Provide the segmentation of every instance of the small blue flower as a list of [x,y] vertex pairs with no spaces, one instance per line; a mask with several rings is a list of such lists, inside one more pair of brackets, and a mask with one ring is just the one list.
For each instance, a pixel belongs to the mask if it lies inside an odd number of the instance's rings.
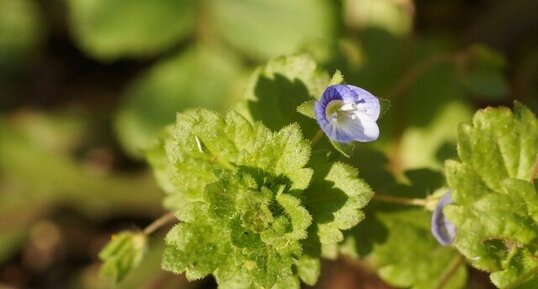
[[318,123],[325,134],[331,139],[337,142],[344,143],[349,143],[353,141],[368,142],[375,141],[379,136],[379,129],[376,122],[379,117],[380,111],[380,107],[379,100],[369,92],[361,88],[355,86],[338,84],[327,87],[319,101],[316,101],[314,109]]
[[432,233],[436,240],[442,245],[446,246],[451,244],[455,238],[456,232],[456,228],[454,224],[449,221],[446,217],[443,212],[443,208],[448,205],[452,203],[451,191],[446,192],[437,204],[432,215],[431,228]]

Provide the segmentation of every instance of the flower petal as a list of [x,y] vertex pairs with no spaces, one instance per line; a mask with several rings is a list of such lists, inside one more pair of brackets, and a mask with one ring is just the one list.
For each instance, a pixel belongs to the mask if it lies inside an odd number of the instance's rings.
[[325,134],[332,138],[332,136],[334,133],[333,129],[333,125],[330,124],[329,121],[326,116],[325,110],[326,106],[325,106],[321,103],[322,102],[316,101],[314,105],[314,110],[318,124]]
[[379,118],[380,112],[380,104],[378,99],[373,95],[369,92],[361,88],[351,85],[345,85],[352,93],[351,97],[344,97],[344,101],[347,102],[347,99],[352,99],[356,104],[358,109],[365,111],[366,115],[368,115],[371,119],[375,121]]
[[346,143],[353,141],[365,142],[369,142],[374,141],[379,137],[379,129],[375,121],[370,118],[364,114],[356,113],[355,118],[347,117],[343,121],[334,126],[334,128],[336,131],[334,139],[339,142]]
[[452,243],[455,237],[456,233],[456,229],[454,224],[449,221],[446,217],[443,212],[443,208],[447,205],[452,204],[451,191],[448,191],[439,201],[434,210],[432,217],[431,226],[431,230],[433,235],[438,242],[442,245],[448,246]]

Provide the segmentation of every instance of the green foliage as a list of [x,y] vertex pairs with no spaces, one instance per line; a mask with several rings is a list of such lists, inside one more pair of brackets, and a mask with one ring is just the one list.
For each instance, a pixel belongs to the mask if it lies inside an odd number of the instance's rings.
[[146,154],[161,185],[168,194],[164,204],[169,208],[176,210],[181,223],[175,226],[169,233],[166,239],[167,245],[163,260],[163,268],[176,273],[185,272],[189,279],[198,279],[210,274],[215,276],[221,288],[299,288],[300,280],[311,285],[315,283],[320,271],[319,259],[321,252],[309,250],[322,244],[335,244],[343,239],[342,231],[352,228],[365,217],[361,210],[370,199],[372,193],[368,186],[357,178],[357,171],[350,166],[337,162],[331,162],[326,153],[318,153],[310,160],[310,144],[303,139],[298,124],[288,125],[274,133],[260,123],[252,124],[238,113],[230,112],[224,117],[206,110],[199,109],[178,114],[176,124],[166,129],[160,138]]
[[404,36],[411,30],[412,24],[412,18],[406,7],[400,3],[388,0],[371,1],[369,0],[349,0],[345,2],[346,4],[346,11],[345,20],[348,25],[354,28],[368,28],[375,27],[387,30],[389,32],[397,36]]
[[352,166],[339,162],[333,162],[326,152],[320,151],[313,155],[311,162],[311,166],[315,168],[314,177],[311,184],[305,192],[305,200],[307,209],[313,216],[316,226],[315,230],[319,238],[321,244],[331,244],[343,241],[343,235],[342,231],[347,230],[355,226],[365,218],[364,214],[361,210],[368,202],[372,196],[372,192],[368,185],[361,180],[357,178],[357,170]]
[[68,0],[70,17],[75,37],[81,47],[88,53],[97,58],[108,60],[126,57],[134,57],[154,55],[168,50],[189,37],[194,37],[202,41],[219,40],[254,58],[266,58],[295,52],[308,44],[324,50],[323,45],[330,39],[333,16],[333,7],[323,0],[300,0],[291,2],[283,0],[266,2],[261,0],[251,1],[219,0],[202,1],[182,0],[131,1],[127,0]]
[[250,119],[261,121],[264,125],[273,130],[279,129],[291,123],[296,122],[300,124],[305,136],[312,137],[319,128],[315,122],[304,116],[309,114],[308,110],[313,100],[319,99],[330,80],[326,72],[319,70],[316,63],[310,55],[298,55],[296,56],[278,58],[257,69],[250,78],[246,88],[245,97],[246,101],[240,104],[239,110]]
[[143,233],[127,232],[123,232],[112,236],[112,240],[105,246],[99,254],[99,258],[104,262],[100,270],[101,275],[111,278],[116,284],[125,278],[127,274],[133,270],[139,265],[143,258],[147,248],[147,241],[146,237]]
[[503,70],[505,65],[505,61],[499,53],[485,46],[479,45],[471,47],[463,59],[464,60],[459,62],[457,67],[461,83],[470,93],[475,95],[479,98],[496,100],[504,98],[508,92],[508,85],[504,79]]
[[515,288],[528,279],[534,278],[538,269],[537,250],[536,243],[538,239],[538,197],[532,180],[538,154],[538,121],[532,112],[516,101],[513,112],[506,108],[487,108],[476,113],[471,124],[460,125],[458,136],[458,154],[461,162],[449,161],[445,164],[448,184],[454,191],[452,195],[455,204],[445,208],[445,215],[457,226],[457,234],[454,245],[468,260],[475,267],[492,273],[491,278],[495,285],[501,288]]
[[461,289],[465,285],[467,275],[465,266],[461,263],[457,252],[450,248],[440,246],[431,234],[430,229],[431,214],[423,207],[415,207],[408,204],[383,201],[381,196],[398,198],[403,201],[414,199],[430,199],[429,195],[438,190],[443,184],[443,177],[439,173],[425,169],[409,171],[405,173],[406,183],[397,182],[391,174],[385,170],[386,160],[382,153],[369,149],[360,148],[356,154],[348,160],[353,164],[361,167],[361,174],[368,183],[376,188],[376,193],[380,194],[377,201],[371,203],[365,209],[366,219],[357,226],[345,233],[345,240],[340,247],[340,251],[347,255],[360,258],[370,263],[382,279],[393,286],[400,288],[426,289],[437,288],[444,282],[444,288]]
[[0,0],[0,77],[7,68],[17,68],[9,65],[16,65],[37,48],[43,37],[43,28],[41,16],[35,2],[30,0]]
[[[205,110],[195,110],[179,114],[176,124],[153,149],[149,150],[148,158],[152,164],[160,164],[154,168],[160,175],[167,175],[175,190],[171,193],[170,186],[165,186],[170,194],[165,201],[166,207],[178,209],[182,204],[181,200],[186,199],[192,201],[201,200],[203,191],[206,185],[217,180],[215,170],[235,169],[236,166],[247,166],[263,170],[277,178],[285,178],[292,189],[303,189],[307,186],[312,174],[311,170],[303,167],[308,161],[310,149],[307,142],[303,140],[300,131],[296,125],[292,125],[283,129],[277,133],[272,133],[260,124],[251,125],[247,120],[237,113],[231,112],[224,119],[215,113]],[[163,143],[166,151],[163,151]]]
[[[307,45],[311,47],[324,46],[329,39],[332,32],[333,11],[334,7],[324,0],[298,0],[294,1],[280,0],[269,1],[259,0],[248,1],[244,0],[239,1],[231,0],[216,0],[209,3],[214,14],[215,28],[225,41],[252,57],[264,59],[296,52]],[[321,51],[326,47],[320,47]]]
[[234,102],[232,97],[235,81],[241,70],[240,65],[236,59],[224,50],[214,49],[208,49],[204,47],[193,47],[182,53],[161,61],[144,73],[134,82],[130,85],[125,93],[126,100],[117,114],[116,123],[116,130],[120,140],[129,153],[134,156],[141,156],[143,151],[162,128],[168,124],[172,123],[176,112],[189,107],[203,107],[223,110]]
[[138,56],[147,56],[156,54],[171,48],[173,45],[193,32],[195,21],[195,1],[189,0],[157,0],[153,1],[137,0],[69,0],[70,20],[73,26],[75,36],[82,48],[95,57],[103,59],[113,59],[125,56],[129,57]]

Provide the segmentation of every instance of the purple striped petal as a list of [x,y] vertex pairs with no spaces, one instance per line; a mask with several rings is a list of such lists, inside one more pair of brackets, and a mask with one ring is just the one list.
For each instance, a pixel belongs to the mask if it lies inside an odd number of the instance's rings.
[[442,245],[448,246],[452,243],[455,238],[456,232],[456,228],[454,224],[449,221],[446,217],[443,212],[444,207],[452,203],[451,191],[446,192],[436,206],[432,215],[431,228],[432,233],[436,240]]

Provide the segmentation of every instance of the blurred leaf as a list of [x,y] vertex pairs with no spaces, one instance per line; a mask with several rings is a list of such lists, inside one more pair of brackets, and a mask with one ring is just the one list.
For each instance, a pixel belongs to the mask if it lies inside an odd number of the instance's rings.
[[240,71],[240,65],[234,57],[220,50],[208,49],[200,47],[193,47],[187,51],[172,58],[162,61],[146,72],[128,88],[124,105],[120,108],[115,123],[118,136],[125,149],[133,156],[140,157],[143,151],[162,128],[173,122],[177,112],[189,107],[204,107],[224,110],[235,102],[231,96]]
[[113,235],[111,241],[103,248],[99,254],[99,258],[104,262],[101,267],[100,274],[110,278],[116,283],[120,282],[132,271],[140,264],[147,249],[147,241],[146,237],[143,233],[123,232],[116,235]]
[[477,45],[470,48],[468,54],[458,67],[460,80],[464,87],[471,93],[482,99],[493,100],[497,100],[502,99],[508,95],[508,84],[503,74],[503,70],[505,62],[502,56],[497,52],[485,46]]
[[408,127],[404,132],[402,136],[399,150],[401,169],[405,170],[423,168],[441,169],[443,165],[444,159],[439,160],[437,157],[439,150],[443,149],[443,145],[450,145],[455,146],[457,131],[455,124],[470,120],[471,118],[471,112],[467,105],[460,101],[454,101],[444,106],[438,113],[435,119],[423,127]]
[[43,210],[58,202],[71,206],[84,213],[97,217],[122,211],[156,212],[160,209],[157,189],[149,174],[111,174],[105,175],[94,171],[69,154],[74,150],[73,144],[87,141],[88,128],[81,118],[68,117],[60,115],[51,116],[34,114],[22,117],[12,117],[9,123],[0,118],[0,218],[10,221],[0,224],[0,228],[19,228],[30,222]]
[[68,5],[74,34],[80,45],[89,55],[105,60],[110,60],[125,57],[134,57],[155,55],[172,47],[180,40],[185,38],[193,31],[195,22],[195,7],[196,1],[188,0],[155,0],[151,1],[141,0],[69,0]]
[[538,237],[538,196],[531,177],[538,155],[538,121],[532,112],[516,101],[513,112],[506,108],[488,108],[479,111],[474,115],[472,124],[461,125],[458,132],[458,152],[461,162],[453,161],[446,162],[446,172],[448,184],[453,190],[454,205],[447,206],[444,211],[448,219],[456,225],[457,231],[454,245],[468,260],[475,267],[490,272],[493,283],[500,288],[512,288],[536,276],[538,266],[536,241]]
[[345,20],[347,25],[354,28],[361,28],[376,27],[384,29],[398,36],[403,36],[409,33],[412,26],[413,14],[412,7],[404,1],[380,0],[345,0]]
[[0,0],[0,75],[3,69],[7,69],[11,65],[15,65],[29,54],[34,51],[43,39],[44,28],[38,6],[33,0]]
[[215,18],[215,26],[221,36],[224,40],[249,56],[260,59],[265,59],[297,52],[302,49],[324,45],[331,40],[333,21],[333,6],[326,1],[320,0],[297,0],[293,1],[281,0],[274,0],[270,1],[260,0],[219,0],[212,2],[212,12]]

